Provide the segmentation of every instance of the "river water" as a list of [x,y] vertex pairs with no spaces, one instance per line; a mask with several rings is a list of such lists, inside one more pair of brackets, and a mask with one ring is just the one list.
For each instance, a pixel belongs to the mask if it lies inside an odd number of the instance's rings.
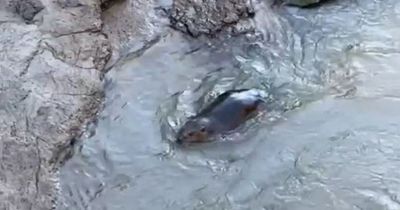
[[[290,7],[277,7],[272,9],[258,5],[255,22],[260,30],[258,34],[232,38],[217,42],[205,42],[189,39],[174,31],[167,31],[160,40],[138,57],[125,59],[108,73],[105,107],[95,124],[91,125],[85,138],[78,144],[74,155],[61,170],[61,194],[58,209],[153,209],[186,209],[317,210],[400,210],[400,117],[400,51],[400,2],[396,0],[331,1],[317,8],[301,9]],[[270,114],[259,119],[232,137],[233,141],[229,141],[196,148],[178,148],[171,144],[173,130],[180,125],[183,119],[223,90],[241,87],[265,88],[272,94]]]

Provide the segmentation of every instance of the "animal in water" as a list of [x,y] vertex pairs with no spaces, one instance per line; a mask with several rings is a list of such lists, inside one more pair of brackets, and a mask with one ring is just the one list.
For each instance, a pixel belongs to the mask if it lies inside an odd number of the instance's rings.
[[212,141],[216,135],[222,134],[222,135],[237,128],[248,120],[256,116],[261,111],[264,104],[267,93],[261,90],[255,89],[238,89],[227,91],[218,96],[214,101],[207,106],[196,115],[188,118],[185,124],[179,129],[177,134],[176,143],[180,144],[203,143]]

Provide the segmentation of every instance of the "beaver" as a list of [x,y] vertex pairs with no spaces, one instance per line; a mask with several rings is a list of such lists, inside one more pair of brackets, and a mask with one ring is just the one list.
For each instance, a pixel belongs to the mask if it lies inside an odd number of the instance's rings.
[[261,108],[265,103],[265,98],[267,94],[264,91],[255,89],[237,89],[227,91],[220,95],[211,103],[196,115],[188,118],[187,122],[178,130],[176,143],[180,144],[195,143],[203,143],[213,141],[213,137],[220,134],[224,134],[237,128],[246,121],[254,117],[262,110]]

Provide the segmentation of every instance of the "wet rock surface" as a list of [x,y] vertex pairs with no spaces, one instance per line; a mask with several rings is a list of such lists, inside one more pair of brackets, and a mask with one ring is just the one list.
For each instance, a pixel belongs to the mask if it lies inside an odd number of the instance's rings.
[[[56,200],[58,179],[57,170],[60,162],[64,159],[63,155],[68,154],[71,143],[76,136],[80,135],[82,126],[89,120],[95,116],[102,98],[102,84],[101,77],[104,66],[110,56],[110,46],[106,37],[100,32],[101,26],[99,3],[95,1],[86,1],[75,4],[71,1],[67,1],[61,6],[59,1],[10,1],[4,6],[0,7],[0,141],[0,155],[2,159],[0,163],[0,209],[51,209],[54,205]],[[32,20],[39,20],[32,24],[27,24]]]
[[104,10],[102,16],[104,25],[102,29],[103,33],[106,34],[111,45],[112,52],[112,56],[107,68],[110,67],[117,62],[120,58],[147,48],[156,40],[159,38],[161,31],[159,29],[161,25],[160,18],[156,16],[154,9],[155,5],[153,1],[139,0],[126,0],[106,1],[102,0],[102,5]]
[[209,0],[205,1],[187,0],[174,0],[171,12],[171,23],[173,27],[181,31],[188,33],[192,36],[196,37],[202,34],[208,35],[212,35],[225,28],[233,26],[242,20],[245,20],[253,16],[255,12],[251,0]]

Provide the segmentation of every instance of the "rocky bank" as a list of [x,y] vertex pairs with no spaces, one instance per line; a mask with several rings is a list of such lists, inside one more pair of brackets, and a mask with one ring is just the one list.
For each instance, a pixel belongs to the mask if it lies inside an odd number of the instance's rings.
[[80,134],[82,125],[95,116],[102,98],[102,87],[101,76],[105,65],[111,54],[111,48],[106,35],[101,31],[102,27],[100,4],[94,1],[64,0],[53,1],[41,0],[22,0],[10,1],[2,0],[0,11],[0,117],[0,156],[2,160],[0,164],[0,209],[49,209],[53,206],[57,192],[57,167],[64,158],[62,154],[67,154],[73,139]]

